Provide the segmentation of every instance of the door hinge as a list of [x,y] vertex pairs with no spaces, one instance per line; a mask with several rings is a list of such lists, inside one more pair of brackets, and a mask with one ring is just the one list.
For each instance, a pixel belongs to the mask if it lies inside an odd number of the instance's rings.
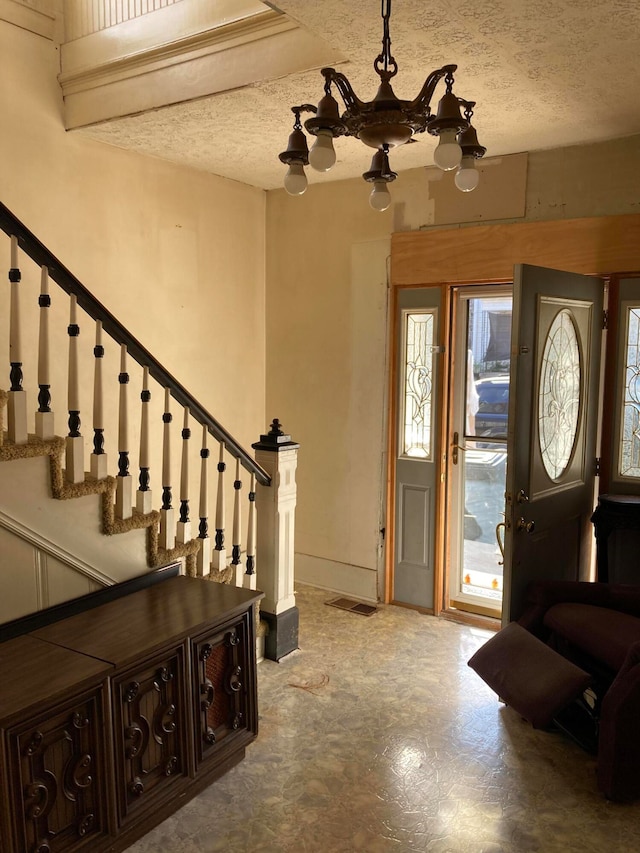
[[602,325],[602,329],[606,331],[609,327],[609,313],[608,309],[604,309],[603,312]]
[[595,461],[595,476],[600,476],[601,474],[601,458],[596,456]]

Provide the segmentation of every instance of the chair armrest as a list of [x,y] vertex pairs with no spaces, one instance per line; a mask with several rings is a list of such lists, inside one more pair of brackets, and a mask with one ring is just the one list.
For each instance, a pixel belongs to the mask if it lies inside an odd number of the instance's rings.
[[623,666],[620,669],[616,678],[613,683],[611,688],[608,692],[609,694],[618,681],[623,682],[628,674],[636,672],[640,675],[640,669],[637,668],[640,666],[640,640],[629,647]]
[[526,598],[527,602],[548,608],[555,604],[566,602],[589,604],[599,606],[611,607],[611,585],[602,583],[578,581],[539,581],[529,585]]
[[604,607],[640,617],[640,586],[624,584],[609,584],[594,582],[551,581],[541,581],[530,584],[527,589],[525,610],[518,622],[536,635],[542,630],[542,620],[546,611],[553,605],[566,602],[586,604]]
[[640,739],[637,732],[640,715],[640,641],[630,647],[624,663],[612,685],[603,700],[600,719],[597,775],[599,787],[608,798],[614,800],[627,800],[640,796]]
[[526,592],[525,609],[518,621],[520,625],[541,638],[546,638],[548,632],[543,625],[544,616],[547,610],[555,604],[567,602],[589,604],[597,606],[611,606],[611,594],[609,585],[605,584],[586,582],[560,581],[538,581],[529,585]]

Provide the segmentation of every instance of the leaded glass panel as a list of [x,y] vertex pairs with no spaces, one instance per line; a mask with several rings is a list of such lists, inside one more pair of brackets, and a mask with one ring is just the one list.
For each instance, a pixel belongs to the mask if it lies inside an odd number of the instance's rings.
[[580,350],[572,314],[567,308],[558,312],[550,326],[544,346],[539,389],[538,418],[540,449],[544,467],[550,479],[557,481],[566,469],[571,458],[577,434],[580,409],[581,371]]
[[630,477],[640,477],[640,306],[627,307],[627,319],[625,378],[620,447],[619,473],[623,476]]
[[404,359],[404,401],[402,455],[416,458],[431,459],[434,352],[433,342],[434,330],[434,312],[421,312],[419,313],[406,313],[404,333],[405,342]]

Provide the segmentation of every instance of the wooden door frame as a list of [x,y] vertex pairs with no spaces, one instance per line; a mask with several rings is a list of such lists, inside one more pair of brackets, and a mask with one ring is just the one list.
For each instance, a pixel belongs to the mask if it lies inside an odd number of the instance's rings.
[[[394,233],[391,238],[391,351],[389,379],[389,408],[387,454],[387,528],[385,562],[385,602],[391,601],[395,547],[395,464],[397,441],[397,334],[396,329],[397,293],[400,288],[442,287],[441,342],[448,342],[450,333],[450,300],[452,287],[480,283],[503,283],[512,281],[514,264],[522,263],[605,277],[631,275],[640,269],[640,213],[603,217],[462,227],[438,230]],[[444,550],[446,483],[447,418],[441,416],[439,427],[440,450],[436,475],[436,513],[434,583],[434,615],[442,611],[444,580]],[[439,373],[439,399],[445,402],[449,380],[448,359],[443,358],[443,366]]]

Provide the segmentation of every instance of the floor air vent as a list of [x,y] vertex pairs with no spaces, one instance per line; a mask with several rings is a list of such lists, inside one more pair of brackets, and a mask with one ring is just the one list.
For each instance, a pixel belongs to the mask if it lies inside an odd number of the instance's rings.
[[367,616],[371,616],[377,610],[376,606],[370,605],[347,598],[337,598],[326,602],[327,605],[336,607],[345,610]]

